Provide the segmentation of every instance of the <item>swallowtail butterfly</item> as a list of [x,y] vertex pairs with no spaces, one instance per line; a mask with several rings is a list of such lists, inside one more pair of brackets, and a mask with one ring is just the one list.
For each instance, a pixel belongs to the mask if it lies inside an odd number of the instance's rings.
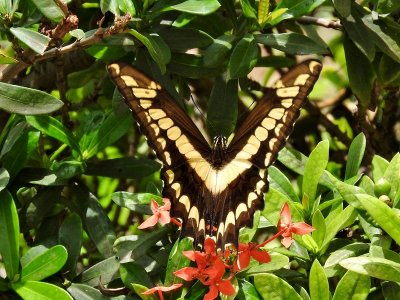
[[304,104],[318,77],[321,70],[321,64],[314,60],[308,60],[296,66],[290,70],[268,90],[247,115],[228,146],[225,137],[215,137],[212,147],[186,113],[160,85],[133,67],[123,63],[112,63],[107,67],[112,79],[125,99],[147,140],[163,164],[161,176],[164,183],[163,196],[170,199],[172,203],[171,216],[182,220],[182,237],[192,237],[196,246],[202,246],[207,236],[215,237],[219,248],[232,244],[237,246],[239,229],[246,226],[251,226],[254,212],[264,208],[264,192],[268,190],[267,169],[276,159],[278,152],[282,149]]

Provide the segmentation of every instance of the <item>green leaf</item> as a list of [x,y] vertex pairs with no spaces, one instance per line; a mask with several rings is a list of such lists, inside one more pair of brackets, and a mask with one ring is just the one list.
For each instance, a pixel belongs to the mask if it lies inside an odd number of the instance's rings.
[[400,153],[398,153],[393,157],[384,173],[383,177],[391,186],[390,193],[388,194],[389,198],[394,199],[396,199],[396,194],[397,196],[400,190],[400,171],[399,173],[400,167]]
[[340,265],[345,268],[356,273],[373,277],[380,279],[385,280],[400,282],[400,264],[387,259],[382,258],[370,257],[351,257],[353,258],[348,258],[341,261]]
[[259,34],[255,35],[256,42],[263,44],[282,51],[289,54],[295,55],[318,54],[327,54],[327,49],[323,46],[316,42],[310,38],[304,35],[296,33],[280,33],[278,34]]
[[3,167],[6,168],[9,173],[11,178],[15,177],[15,176],[25,165],[31,155],[37,148],[39,140],[40,133],[38,132],[29,131],[21,135],[12,147],[11,151],[4,155],[3,162]]
[[256,289],[253,284],[248,281],[244,279],[238,280],[239,282],[239,290],[237,295],[237,299],[242,300],[258,300],[259,298],[259,296]]
[[320,264],[318,260],[314,260],[314,261],[311,267],[310,272],[309,286],[311,299],[326,300],[330,299],[329,284],[324,269]]
[[333,3],[335,8],[342,17],[346,18],[350,15],[351,11],[351,2],[346,0],[333,0]]
[[[120,267],[120,273],[121,279],[125,286],[131,288],[129,289],[133,289],[132,284],[140,284],[149,288],[153,286],[152,280],[151,279],[147,272],[142,266],[135,262],[131,261],[132,262],[122,263]],[[164,285],[166,285],[165,282]]]
[[273,272],[285,267],[289,262],[289,258],[287,256],[277,253],[272,253],[270,254],[271,260],[269,263],[265,264],[261,264],[251,267],[243,272],[239,273],[247,277],[255,275],[261,275],[267,273]]
[[321,212],[320,210],[316,210],[313,215],[312,221],[312,225],[316,230],[312,232],[312,237],[320,248],[322,246],[326,232],[326,223],[324,217]]
[[268,176],[270,187],[271,187],[280,192],[286,195],[291,200],[296,202],[300,202],[300,200],[297,194],[294,189],[293,185],[285,175],[283,172],[282,172],[277,168],[273,166],[272,166],[268,168]]
[[109,257],[114,255],[113,246],[115,239],[115,233],[110,221],[107,216],[106,213],[99,203],[94,195],[90,193],[86,186],[76,184],[71,187],[71,192],[68,204],[72,210],[79,214],[80,217],[90,238],[95,244],[100,253],[105,257]]
[[254,68],[260,55],[260,51],[256,42],[252,34],[246,34],[237,44],[233,50],[230,59],[228,66],[228,75],[229,79],[234,79],[244,77]]
[[10,177],[10,176],[6,169],[2,168],[0,168],[0,191],[2,191],[7,185],[9,181]]
[[86,175],[90,175],[103,176],[115,178],[128,178],[139,179],[147,176],[159,170],[161,166],[158,162],[151,159],[144,158],[124,157],[126,158],[121,158],[106,160],[102,160],[94,162],[88,162],[85,172]]
[[271,26],[275,25],[284,20],[287,19],[299,17],[311,12],[316,8],[321,5],[326,1],[324,0],[287,0],[283,0],[275,7],[274,12],[282,9],[287,8],[284,13],[277,18],[273,19],[270,23]]
[[0,252],[4,266],[7,276],[11,281],[15,280],[15,276],[19,273],[19,238],[20,230],[19,225],[18,216],[15,204],[11,194],[6,190],[0,191]]
[[349,271],[348,271],[340,280],[337,286],[332,300],[361,300],[366,299],[370,291],[371,284],[370,279],[368,276],[363,275]]
[[82,149],[83,157],[87,159],[95,155],[102,150],[108,146],[112,144],[124,135],[128,129],[132,126],[133,120],[132,116],[130,111],[126,111],[121,115],[120,115],[112,111],[108,117],[107,117],[96,131],[96,134],[89,136],[92,140],[86,149]]
[[327,259],[324,266],[325,269],[329,268],[333,268],[335,267],[343,260],[350,257],[360,256],[365,254],[368,253],[369,249],[370,249],[370,245],[365,243],[357,243],[357,242],[345,246],[331,253],[329,257]]
[[201,78],[208,78],[216,76],[222,74],[223,68],[219,66],[206,66],[203,60],[200,56],[191,54],[183,53],[174,53],[171,62],[168,66],[169,71],[184,77],[196,79]]
[[67,291],[75,298],[73,299],[86,300],[109,300],[110,298],[104,295],[97,289],[86,284],[83,284],[73,283],[68,287]]
[[200,48],[204,48],[210,45],[214,41],[212,37],[206,33],[200,30],[191,28],[180,28],[168,27],[168,28],[160,31],[159,34],[170,48],[171,50],[180,51],[185,51],[191,49]]
[[249,0],[240,0],[240,3],[242,8],[243,16],[250,19],[257,19],[256,12],[255,8],[252,5]]
[[220,6],[219,2],[216,0],[189,0],[182,2],[182,3],[171,6],[174,9],[179,11],[197,15],[207,15],[212,13],[216,11]]
[[308,208],[306,205],[306,211],[312,212],[313,208],[313,204],[316,198],[317,187],[321,177],[326,167],[329,160],[329,144],[328,140],[323,140],[325,141],[320,142],[311,153],[305,167],[304,174],[302,190],[304,194],[308,197],[309,201]]
[[[367,14],[363,13],[365,14],[362,18],[363,23],[370,29],[370,33],[376,45],[387,55],[396,61],[400,63],[400,44],[398,35],[399,29],[399,25],[387,19],[382,19],[374,22],[371,14]],[[363,8],[358,7],[359,11]]]
[[260,295],[263,299],[286,300],[284,299],[298,300],[302,299],[298,293],[284,280],[275,275],[271,274],[262,274],[254,276],[254,285]]
[[55,299],[60,300],[74,300],[66,291],[59,287],[45,282],[31,281],[18,281],[20,282],[13,283],[12,287],[18,295],[20,295],[23,299],[36,300],[51,300]]
[[87,284],[87,285],[96,286],[99,284],[100,277],[102,284],[106,284],[109,282],[119,274],[120,263],[116,257],[113,256],[103,260],[96,264],[90,267],[80,274],[76,281],[79,280],[79,282]]
[[345,175],[345,180],[346,180],[357,175],[364,155],[366,144],[366,139],[364,134],[360,133],[355,137],[350,146],[347,158],[346,168]]
[[159,299],[159,297],[155,295],[147,295],[141,294],[144,292],[148,290],[148,288],[139,284],[133,284],[133,288],[136,293],[136,294],[140,295],[140,298],[144,300],[155,300]]
[[386,281],[381,283],[382,290],[382,294],[385,300],[397,300],[397,298],[400,293],[400,284],[398,283]]
[[396,241],[397,244],[400,244],[400,218],[397,213],[383,202],[376,198],[365,194],[356,194],[355,196],[358,198],[362,205],[377,224]]
[[0,157],[1,158],[10,151],[21,136],[23,134],[27,127],[27,123],[22,121],[17,124],[10,129],[8,133],[7,137],[2,146]]
[[360,51],[366,56],[371,63],[375,56],[375,47],[373,39],[367,27],[363,24],[362,19],[361,21],[362,16],[358,10],[353,7],[358,4],[352,4],[353,8],[351,14],[346,18],[341,20],[345,30],[351,40],[358,49]]
[[48,46],[51,40],[50,38],[44,35],[25,28],[19,27],[10,27],[10,32],[18,39],[22,42],[26,44],[26,45],[37,53],[42,55]]
[[40,255],[36,257],[21,269],[21,280],[24,281],[35,280],[39,281],[52,275],[59,271],[63,266],[67,260],[68,254],[66,248],[60,245],[56,245]]
[[374,181],[376,182],[381,178],[383,177],[386,170],[389,165],[389,162],[385,159],[382,157],[378,155],[374,155],[373,159],[372,160],[372,176]]
[[233,43],[236,37],[232,35],[223,35],[213,40],[215,41],[208,47],[204,53],[204,57],[203,58],[205,66],[213,67],[214,66],[223,65],[227,59],[228,55],[233,47]]
[[163,74],[166,72],[166,64],[170,63],[171,57],[171,52],[169,48],[165,42],[161,38],[158,34],[154,33],[150,34],[142,34],[137,31],[133,29],[130,29],[129,32],[131,34],[135,37],[146,47],[149,52],[150,56],[155,60],[160,69]]
[[344,40],[344,47],[349,80],[349,84],[353,91],[360,100],[363,107],[367,108],[370,103],[371,99],[371,93],[373,85],[373,82],[376,76],[373,69],[371,64],[368,60],[349,38],[345,37]]
[[333,218],[332,221],[327,224],[325,237],[324,242],[321,248],[323,248],[329,244],[339,231],[347,226],[351,225],[353,223],[357,216],[357,211],[351,206],[347,206],[344,210]]
[[65,16],[62,10],[56,3],[54,0],[34,0],[36,1],[32,1],[32,2],[43,15],[47,18],[55,23],[59,23]]
[[260,25],[264,23],[267,19],[268,13],[269,15],[269,7],[270,1],[268,0],[260,0],[258,5],[258,9],[257,20]]
[[238,95],[238,85],[237,80],[231,80],[226,82],[221,78],[217,77],[212,90],[208,104],[207,115],[207,126],[209,134],[212,139],[217,136],[223,136],[228,137],[233,131],[235,127],[238,111],[237,105]]
[[55,111],[59,109],[63,106],[63,102],[53,96],[42,91],[15,85],[0,82],[0,108],[10,113],[15,113],[24,115],[28,115],[47,114]]
[[190,260],[181,253],[184,251],[193,250],[193,242],[189,238],[185,238],[181,240],[178,239],[175,243],[169,255],[167,267],[164,282],[164,286],[169,286],[175,283],[183,283],[183,279],[179,279],[172,273],[190,265]]
[[39,130],[45,134],[52,137],[61,142],[67,145],[80,154],[80,148],[74,136],[61,122],[54,118],[46,115],[47,116],[27,116],[26,121],[33,127]]
[[78,214],[72,213],[65,218],[59,229],[59,243],[63,245],[67,249],[68,257],[63,269],[63,273],[67,273],[68,278],[74,278],[76,274],[76,269],[78,261],[80,257],[80,253],[82,244],[82,232],[83,234],[82,224],[81,220]]
[[160,205],[162,202],[162,198],[156,195],[148,193],[136,193],[120,192],[116,192],[111,195],[111,200],[121,207],[125,207],[132,211],[137,213],[151,215],[152,213],[150,209],[150,204],[152,199],[156,200]]
[[385,86],[392,84],[395,84],[396,81],[400,80],[400,63],[396,61],[390,57],[386,55],[383,55],[379,63],[379,70],[377,73],[380,83]]

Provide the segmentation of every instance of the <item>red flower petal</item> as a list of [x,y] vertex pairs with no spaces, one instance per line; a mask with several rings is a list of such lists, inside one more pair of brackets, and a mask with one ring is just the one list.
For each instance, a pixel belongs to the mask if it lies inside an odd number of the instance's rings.
[[247,268],[250,262],[250,250],[244,250],[243,252],[239,253],[237,262],[239,263],[237,265],[239,270],[242,270]]
[[158,219],[157,215],[153,215],[147,219],[142,223],[138,226],[138,229],[143,229],[155,226],[157,224],[158,220]]
[[212,285],[211,287],[210,285],[210,289],[209,292],[205,295],[203,299],[206,300],[213,300],[218,297],[218,287],[214,285]]
[[281,211],[280,216],[281,214],[281,218],[283,225],[288,224],[289,224],[293,221],[291,221],[291,216],[289,207],[287,201],[282,208]]
[[191,267],[185,267],[183,268],[178,270],[173,273],[176,276],[186,281],[190,281],[194,279],[198,276],[199,273],[199,269]]
[[179,288],[183,285],[181,284],[173,284],[172,286],[168,287],[161,286],[157,286],[153,288],[149,289],[141,294],[148,295],[150,295],[157,292],[160,299],[163,300],[164,298],[162,293],[160,292],[166,292],[174,290]]
[[293,241],[291,235],[290,237],[286,237],[281,240],[281,244],[282,243],[284,247],[289,248],[291,245]]
[[266,251],[261,250],[257,248],[256,249],[252,249],[250,253],[251,257],[252,257],[256,260],[261,263],[267,263],[271,261],[271,258],[268,252]]
[[307,224],[303,222],[299,223],[293,223],[292,228],[291,226],[291,231],[294,233],[301,235],[307,234],[315,230],[315,228],[310,225]]
[[224,280],[219,283],[219,290],[222,294],[227,295],[231,295],[235,293],[235,290],[230,280]]
[[163,225],[170,223],[171,219],[169,212],[170,211],[160,211],[158,214],[159,218],[159,222]]
[[206,254],[215,254],[216,252],[216,246],[215,241],[211,238],[207,238],[204,243],[204,249]]
[[153,214],[156,214],[158,212],[159,208],[159,206],[157,202],[153,199],[151,201],[150,207],[152,211]]
[[171,208],[171,203],[169,199],[167,198],[163,198],[163,201],[164,205],[159,208],[162,210],[169,211]]

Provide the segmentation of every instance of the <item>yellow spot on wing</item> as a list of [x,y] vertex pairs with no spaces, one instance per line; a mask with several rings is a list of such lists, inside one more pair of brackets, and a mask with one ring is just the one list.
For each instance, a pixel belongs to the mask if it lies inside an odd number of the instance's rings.
[[122,74],[121,79],[125,82],[126,86],[131,87],[137,87],[139,86],[135,79],[132,77],[127,75],[123,75]]
[[237,207],[235,213],[236,219],[238,219],[240,215],[244,212],[245,212],[249,211],[247,209],[247,207],[245,203],[240,203]]
[[302,74],[298,76],[295,80],[293,84],[296,85],[305,85],[305,84],[310,76],[309,74]]
[[271,110],[268,115],[270,115],[268,116],[277,120],[280,120],[284,114],[285,113],[285,109],[283,108],[275,108]]
[[167,134],[168,138],[174,141],[178,139],[181,135],[181,131],[178,126],[174,126],[172,127],[167,130]]
[[268,117],[266,118],[262,121],[261,125],[268,130],[270,130],[274,128],[276,124],[276,120]]
[[120,73],[120,68],[118,64],[110,64],[109,66],[115,73],[115,75],[119,75]]
[[267,131],[264,127],[260,126],[256,128],[255,133],[256,138],[260,141],[265,141],[263,140],[267,139],[268,135],[268,129]]
[[296,97],[299,92],[300,87],[298,86],[291,86],[293,87],[280,88],[276,89],[276,93],[278,97]]
[[293,103],[293,99],[291,98],[285,98],[287,99],[282,99],[281,101],[281,105],[285,108],[289,108],[292,104]]
[[191,205],[190,206],[190,201],[188,197],[189,196],[183,195],[179,198],[179,202],[183,204],[185,207],[187,213],[189,212]]
[[157,96],[157,92],[156,91],[151,89],[141,88],[133,87],[132,90],[133,94],[138,98],[154,98]]
[[166,117],[166,113],[163,110],[159,109],[149,109],[149,114],[152,119],[156,120]]
[[154,132],[154,133],[156,136],[159,135],[160,131],[159,127],[154,123],[151,123],[150,126]]
[[180,183],[176,182],[172,184],[171,187],[175,192],[175,197],[178,198],[180,197],[181,193],[181,187]]
[[144,109],[146,109],[152,106],[152,101],[147,99],[140,99],[139,102],[140,106]]
[[166,171],[166,175],[168,183],[169,184],[171,184],[174,180],[175,175],[173,171],[169,169]]
[[174,123],[173,123],[172,119],[171,119],[167,117],[165,118],[163,118],[158,121],[158,123],[160,127],[160,128],[165,130],[173,126]]

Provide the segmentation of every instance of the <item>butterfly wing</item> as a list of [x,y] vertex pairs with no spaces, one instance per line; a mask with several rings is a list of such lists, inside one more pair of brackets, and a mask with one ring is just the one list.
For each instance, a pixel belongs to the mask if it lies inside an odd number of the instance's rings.
[[[227,155],[230,160],[226,168],[230,167],[236,178],[224,193],[224,202],[230,205],[225,205],[226,209],[219,218],[225,232],[219,236],[223,243],[237,243],[238,232],[240,228],[252,225],[252,218],[255,211],[264,209],[264,192],[268,190],[267,168],[276,160],[278,153],[284,146],[287,138],[292,131],[295,122],[300,114],[300,110],[307,100],[307,96],[311,91],[319,75],[322,66],[318,61],[308,60],[294,67],[279,80],[275,84],[257,103],[244,120],[235,134],[227,150]],[[234,185],[236,190],[231,192]]]
[[205,239],[197,236],[204,236],[204,224],[199,224],[199,215],[204,207],[201,195],[205,194],[201,180],[193,168],[200,169],[201,173],[208,172],[206,158],[211,151],[207,142],[199,130],[186,113],[163,88],[140,71],[129,65],[121,63],[112,63],[107,67],[112,79],[125,99],[139,125],[142,132],[146,137],[149,144],[155,152],[157,157],[164,163],[161,172],[161,177],[164,183],[163,196],[170,199],[172,204],[171,216],[178,218],[183,222],[182,236],[190,236],[201,242]]

